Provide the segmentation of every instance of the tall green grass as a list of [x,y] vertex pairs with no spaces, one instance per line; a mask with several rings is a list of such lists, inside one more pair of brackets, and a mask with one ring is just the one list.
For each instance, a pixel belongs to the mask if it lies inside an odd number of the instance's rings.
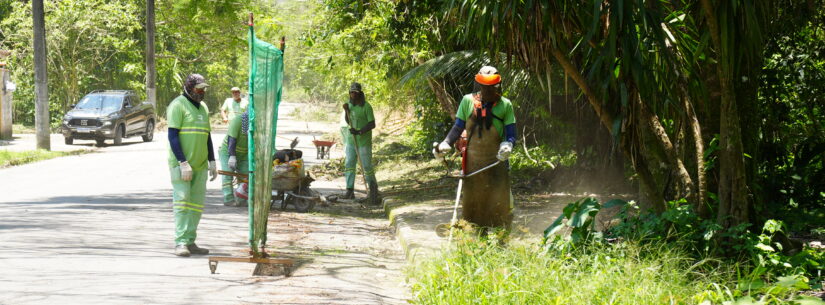
[[443,252],[440,256],[420,262],[408,270],[413,283],[414,301],[420,304],[698,304],[707,301],[714,303],[730,298],[728,287],[735,284],[735,274],[732,267],[716,268],[710,272],[699,272],[698,269],[709,269],[707,265],[698,268],[694,260],[678,249],[667,246],[641,245],[630,243],[594,246],[587,249],[570,252],[543,249],[538,242],[516,241],[507,246],[500,246],[495,242],[464,239],[456,243],[452,250]]

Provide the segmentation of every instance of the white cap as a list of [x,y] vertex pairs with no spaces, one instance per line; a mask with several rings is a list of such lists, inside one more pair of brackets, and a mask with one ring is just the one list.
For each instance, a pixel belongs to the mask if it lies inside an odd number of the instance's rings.
[[232,86],[231,91],[236,91],[240,92],[241,91],[239,87],[233,87]]
[[484,66],[479,70],[478,74],[485,75],[485,76],[490,75],[499,74],[498,70],[494,67],[492,66]]

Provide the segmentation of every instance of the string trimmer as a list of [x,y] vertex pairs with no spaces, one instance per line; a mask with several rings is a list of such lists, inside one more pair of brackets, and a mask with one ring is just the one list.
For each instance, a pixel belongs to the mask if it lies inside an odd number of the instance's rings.
[[[501,163],[501,160],[496,160],[496,161],[482,168],[472,172],[468,174],[464,174],[463,168],[460,170],[459,175],[448,175],[448,177],[453,178],[457,178],[459,179],[453,211],[451,220],[449,224],[440,224],[436,226],[436,232],[442,232],[445,230],[444,225],[449,225],[449,234],[448,241],[452,242],[453,230],[457,222],[457,209],[460,202],[461,195],[463,184],[464,179],[475,175],[494,167],[500,163]],[[449,166],[449,163],[446,161],[445,156],[441,156],[443,163],[444,161],[445,166]],[[440,152],[436,144],[434,147],[436,151]]]

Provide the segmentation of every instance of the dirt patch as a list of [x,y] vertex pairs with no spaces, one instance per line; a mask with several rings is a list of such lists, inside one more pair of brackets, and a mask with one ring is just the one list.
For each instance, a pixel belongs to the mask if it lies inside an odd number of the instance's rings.
[[272,299],[274,303],[318,304],[404,304],[409,297],[403,274],[404,259],[401,249],[393,235],[388,222],[379,208],[365,207],[357,203],[337,203],[327,207],[318,207],[314,213],[305,214],[288,211],[273,211],[269,220],[269,248],[274,256],[293,258],[299,262],[293,269],[290,277],[281,277],[284,269],[273,266],[262,266],[258,272],[263,275],[274,275],[262,279],[285,289],[274,289]]

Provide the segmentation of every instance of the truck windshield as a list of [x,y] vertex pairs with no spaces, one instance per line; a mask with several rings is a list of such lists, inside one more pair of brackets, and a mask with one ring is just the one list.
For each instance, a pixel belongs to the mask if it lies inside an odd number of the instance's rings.
[[104,111],[112,111],[119,110],[123,102],[123,95],[114,95],[94,94],[92,95],[87,95],[76,105],[75,109],[100,109]]

